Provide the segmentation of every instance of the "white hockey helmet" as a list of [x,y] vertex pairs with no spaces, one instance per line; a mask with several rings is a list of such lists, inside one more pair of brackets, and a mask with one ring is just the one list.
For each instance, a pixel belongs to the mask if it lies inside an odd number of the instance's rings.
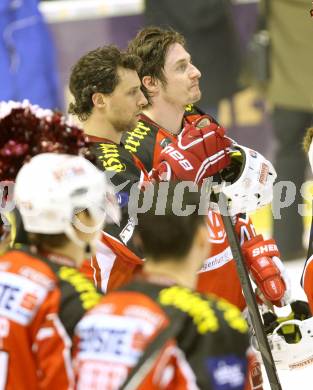
[[[231,162],[230,166],[224,169],[222,173],[223,182],[219,184],[214,183],[212,188],[214,193],[218,193],[222,192],[228,197],[228,209],[231,216],[241,213],[252,212],[271,202],[273,198],[273,184],[277,176],[276,172],[272,164],[261,154],[254,150],[238,144],[233,144],[231,155]],[[212,209],[218,209],[217,203],[212,202]]]
[[[313,316],[303,321],[297,320],[291,320],[281,323],[273,332],[268,338],[272,353],[275,363],[279,369],[290,369],[288,370],[303,368],[313,363]],[[293,325],[298,326],[301,334],[301,338],[299,342],[295,343],[287,343],[283,336],[281,336],[277,333],[280,328],[288,325]]]
[[[46,234],[54,234],[65,233],[72,241],[81,246],[85,245],[78,237],[73,228],[73,222],[78,229],[83,226],[77,226],[78,218],[74,218],[77,212],[87,209],[97,222],[97,226],[93,231],[100,230],[108,216],[117,223],[119,219],[119,211],[112,187],[107,183],[104,173],[83,157],[70,155],[50,153],[43,153],[34,157],[21,168],[17,176],[14,191],[14,199],[23,221],[24,227],[27,232]],[[85,226],[87,233],[93,233]]]

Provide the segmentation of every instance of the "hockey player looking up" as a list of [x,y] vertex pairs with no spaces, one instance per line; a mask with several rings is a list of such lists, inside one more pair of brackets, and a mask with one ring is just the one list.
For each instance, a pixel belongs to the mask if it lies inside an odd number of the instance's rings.
[[[155,168],[164,144],[175,141],[183,128],[203,115],[194,105],[200,98],[199,79],[201,75],[185,47],[185,40],[178,32],[154,27],[147,27],[138,32],[137,36],[129,42],[128,52],[139,56],[143,63],[139,74],[149,103],[144,109],[136,128],[124,135],[123,140],[126,149],[132,150],[142,161],[147,169]],[[283,265],[279,259],[280,255],[273,239],[267,240],[256,234],[254,227],[246,212],[255,210],[265,204],[270,202],[273,184],[276,175],[272,165],[257,152],[239,145],[237,151],[231,155],[232,161],[228,179],[227,195],[229,199],[229,205],[234,217],[235,227],[238,234],[249,270],[256,282],[263,298],[279,306],[286,304],[290,298],[290,285]],[[209,210],[207,222],[210,242],[213,248],[199,271],[198,291],[213,293],[228,300],[241,309],[246,306],[235,264],[229,245],[221,216],[216,208]],[[259,184],[258,188],[245,183]],[[212,124],[217,122],[210,117]],[[134,145],[133,140],[139,141]],[[141,130],[141,137],[137,136]]]
[[[72,69],[70,80],[70,89],[75,101],[69,106],[69,111],[81,120],[85,132],[92,143],[91,150],[96,154],[98,167],[105,172],[115,186],[123,214],[121,225],[107,225],[106,230],[98,247],[97,259],[99,264],[96,269],[97,281],[102,289],[106,291],[125,283],[133,274],[137,267],[141,267],[143,254],[135,248],[131,239],[134,228],[134,222],[128,211],[128,206],[131,190],[144,180],[149,181],[148,173],[144,165],[139,158],[134,155],[131,150],[127,150],[121,140],[122,134],[135,128],[140,113],[147,102],[141,90],[141,84],[138,73],[142,64],[140,58],[134,55],[122,52],[112,45],[93,50],[81,57]],[[163,155],[161,159],[156,164],[165,175],[170,172],[170,179],[189,180],[200,184],[203,179],[214,174],[229,165],[230,159],[228,154],[231,141],[224,135],[224,131],[215,124],[211,124],[198,130],[193,126],[185,130],[183,142],[189,141],[189,146],[181,148],[177,145],[170,145],[171,153]],[[203,165],[204,158],[209,160],[212,155],[212,162]]]

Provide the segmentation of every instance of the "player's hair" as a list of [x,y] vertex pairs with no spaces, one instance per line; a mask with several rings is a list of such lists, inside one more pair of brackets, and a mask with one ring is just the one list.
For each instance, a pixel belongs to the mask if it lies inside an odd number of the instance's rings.
[[303,148],[306,153],[308,152],[312,141],[313,135],[313,127],[309,127],[311,128],[308,128],[305,135],[303,139]]
[[142,63],[139,57],[119,50],[116,46],[110,45],[93,50],[81,57],[72,69],[70,77],[69,88],[73,96],[75,101],[69,105],[69,113],[77,115],[80,120],[84,121],[90,116],[93,106],[92,95],[97,92],[105,94],[111,94],[119,83],[118,68],[123,68],[133,70],[139,72]]
[[[192,192],[186,188],[179,201],[178,195],[174,190],[179,183],[170,182],[167,197],[164,201],[166,202],[164,212],[159,213],[160,198],[162,191],[159,191],[160,185],[157,184],[153,186],[153,199],[151,208],[145,213],[138,214],[138,223],[135,230],[135,235],[138,235],[142,244],[142,248],[145,256],[151,257],[156,261],[160,262],[164,259],[170,257],[178,260],[186,256],[192,245],[197,230],[199,226],[205,223],[205,219],[203,215],[199,215],[200,191]],[[176,210],[185,210],[187,206],[195,206],[193,211],[188,216],[184,216]],[[139,202],[143,201],[145,194],[143,193]]]
[[[164,29],[154,26],[150,26],[142,29],[138,32],[134,39],[129,42],[127,50],[130,54],[136,55],[140,57],[143,63],[139,73],[141,80],[145,76],[150,76],[154,79],[160,80],[165,86],[167,82],[164,73],[165,58],[168,50],[171,45],[178,43],[185,47],[185,39],[181,34],[172,29]],[[151,99],[146,89],[143,86],[143,91],[147,99],[149,104],[151,104]]]
[[29,245],[33,245],[39,249],[39,250],[43,250],[47,249],[47,247],[53,250],[53,248],[61,248],[67,244],[70,240],[69,239],[64,233],[56,234],[51,234],[31,233],[27,233],[28,243]]

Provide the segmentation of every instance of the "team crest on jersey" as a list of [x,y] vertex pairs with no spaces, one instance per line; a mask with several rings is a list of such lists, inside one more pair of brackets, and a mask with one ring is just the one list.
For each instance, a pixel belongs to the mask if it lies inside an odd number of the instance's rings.
[[222,218],[219,214],[214,212],[211,210],[209,210],[207,222],[208,229],[210,242],[215,243],[219,243],[219,244],[224,242],[226,238],[226,234],[222,220]]

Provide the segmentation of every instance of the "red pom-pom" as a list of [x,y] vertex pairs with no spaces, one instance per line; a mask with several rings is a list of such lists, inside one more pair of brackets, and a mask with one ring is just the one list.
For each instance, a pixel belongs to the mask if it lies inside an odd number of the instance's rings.
[[33,106],[26,101],[22,103],[12,102],[7,103],[5,102],[0,102],[0,181],[7,180],[14,180],[19,170],[24,163],[30,160],[32,156],[42,153],[50,152],[57,153],[63,153],[75,155],[81,155],[95,162],[95,156],[91,155],[86,138],[82,130],[76,126],[69,125],[64,117],[61,113],[48,110],[44,110],[37,106]]

